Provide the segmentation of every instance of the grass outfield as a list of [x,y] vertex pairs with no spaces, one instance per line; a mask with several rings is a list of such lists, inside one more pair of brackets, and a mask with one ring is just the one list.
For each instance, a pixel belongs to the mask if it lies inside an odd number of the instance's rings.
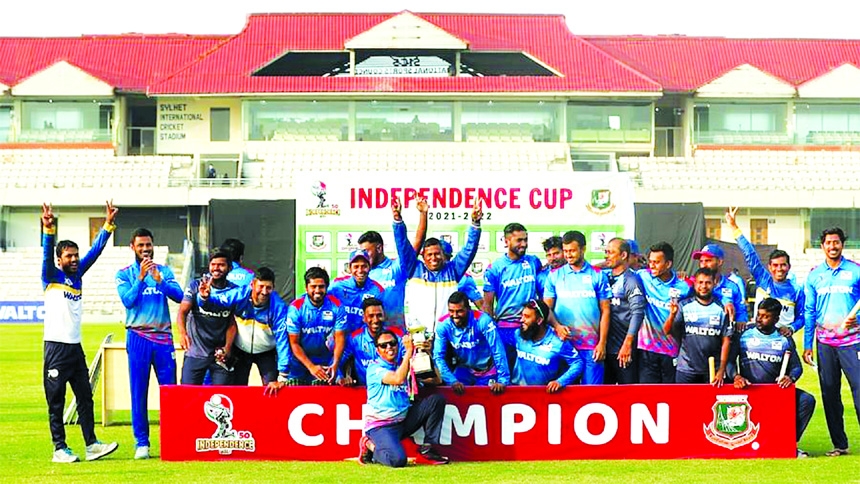
[[[501,482],[522,483],[525,478],[537,482],[647,482],[651,484],[665,482],[731,482],[739,480],[755,482],[860,482],[860,432],[847,389],[847,383],[843,383],[843,400],[846,406],[846,430],[857,454],[834,459],[822,456],[831,446],[820,402],[817,375],[808,369],[800,381],[800,387],[812,392],[818,401],[816,411],[800,446],[813,454],[813,458],[804,460],[701,460],[673,461],[587,461],[458,463],[448,466],[422,466],[401,470],[370,466],[361,467],[353,463],[250,462],[162,462],[156,458],[139,462],[133,460],[133,441],[130,425],[100,426],[100,392],[96,392],[96,432],[101,440],[120,442],[119,451],[101,461],[63,465],[50,463],[52,448],[47,420],[47,411],[41,382],[42,330],[41,325],[0,325],[0,369],[0,482],[85,482],[89,484],[108,482],[191,482],[217,483],[282,481],[296,475],[304,482],[357,482],[375,479],[420,482]],[[83,326],[85,349],[89,358],[94,355],[101,340],[109,331],[123,339],[123,329],[117,324],[89,324]],[[81,434],[77,427],[67,427],[68,444],[80,455],[84,452]],[[159,454],[159,428],[155,424],[152,428],[152,455]]]

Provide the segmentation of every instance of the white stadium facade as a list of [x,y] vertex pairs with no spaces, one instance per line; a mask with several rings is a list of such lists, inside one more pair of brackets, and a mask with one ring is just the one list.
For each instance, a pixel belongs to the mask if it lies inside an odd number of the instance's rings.
[[[799,278],[821,258],[815,234],[825,225],[842,225],[850,237],[860,237],[855,197],[860,175],[860,41],[618,36],[586,38],[570,32],[562,16],[399,13],[387,14],[252,14],[242,32],[230,36],[150,35],[89,36],[74,38],[0,38],[0,302],[41,299],[39,206],[49,200],[61,215],[58,235],[86,245],[100,224],[106,198],[121,206],[121,227],[103,261],[87,276],[84,306],[92,318],[122,316],[113,281],[115,270],[131,261],[126,241],[131,229],[146,224],[156,232],[160,258],[188,277],[193,252],[214,243],[208,225],[211,200],[295,200],[294,178],[302,172],[359,170],[409,173],[415,170],[470,172],[626,171],[635,184],[637,203],[702,203],[708,237],[732,241],[721,214],[729,204],[744,207],[738,222],[754,243],[776,245],[790,253]],[[207,178],[211,165],[218,178]]]

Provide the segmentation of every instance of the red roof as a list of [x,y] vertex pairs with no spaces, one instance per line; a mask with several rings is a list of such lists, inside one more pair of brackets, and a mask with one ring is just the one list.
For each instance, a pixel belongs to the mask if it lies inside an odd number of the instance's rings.
[[169,74],[197,59],[228,37],[222,36],[153,35],[127,34],[119,36],[90,36],[71,38],[0,38],[0,83],[11,86],[40,71],[60,61],[65,61],[78,67],[120,90],[144,92],[147,85],[159,78]]
[[749,64],[791,84],[797,86],[847,63],[860,67],[860,40],[772,39],[738,39],[671,36],[587,36],[582,38],[598,47],[627,65],[660,83],[665,91],[694,91],[740,65]]
[[297,92],[558,92],[581,91],[606,92],[660,92],[660,85],[572,34],[561,16],[536,15],[414,14],[468,43],[472,51],[525,51],[564,76],[399,78],[395,77],[251,77],[252,73],[290,50],[344,50],[344,42],[398,14],[263,14],[250,16],[244,29],[204,57],[176,73],[150,86],[148,93],[152,95],[165,94],[270,93]]

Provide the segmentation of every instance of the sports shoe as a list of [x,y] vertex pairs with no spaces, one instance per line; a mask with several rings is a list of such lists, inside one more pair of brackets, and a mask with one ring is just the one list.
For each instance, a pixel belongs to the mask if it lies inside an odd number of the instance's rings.
[[52,462],[57,463],[70,463],[79,462],[79,458],[70,448],[66,447],[62,449],[55,450],[53,454]]
[[836,457],[846,455],[850,454],[847,448],[845,449],[835,448],[830,451],[826,452],[825,455],[829,457]]
[[797,451],[797,457],[798,459],[807,458],[810,456],[808,452],[804,451],[803,450],[798,448]]
[[363,465],[372,463],[373,459],[373,451],[369,447],[368,443],[372,444],[370,438],[363,434],[359,442],[359,451],[358,462]]
[[98,441],[86,447],[86,461],[93,461],[110,454],[118,448],[118,444],[114,442],[108,444]]
[[447,457],[443,456],[432,446],[428,444],[425,444],[419,447],[419,454],[427,460],[432,464],[448,464],[449,460]]
[[150,459],[149,446],[140,446],[135,449],[134,459],[137,460]]

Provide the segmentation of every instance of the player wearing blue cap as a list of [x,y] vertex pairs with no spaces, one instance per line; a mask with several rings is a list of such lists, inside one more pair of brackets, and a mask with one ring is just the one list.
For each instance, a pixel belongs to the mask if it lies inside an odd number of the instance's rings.
[[512,364],[516,351],[516,333],[520,326],[520,318],[523,305],[537,296],[538,276],[541,266],[540,260],[532,254],[526,254],[528,246],[528,234],[526,228],[518,223],[510,223],[504,227],[504,237],[507,248],[506,254],[494,261],[484,275],[484,309],[497,323],[500,335]]
[[814,268],[807,277],[805,287],[804,361],[813,365],[813,339],[817,340],[818,371],[825,416],[834,449],[828,452],[828,457],[848,454],[848,442],[843,419],[844,409],[841,398],[841,381],[843,373],[849,383],[856,413],[860,423],[860,329],[854,308],[860,298],[860,265],[844,258],[842,254],[846,236],[841,228],[835,227],[824,230],[820,236],[820,243],[825,256],[825,262]]
[[719,245],[711,243],[704,246],[700,251],[695,251],[691,257],[699,262],[699,267],[711,270],[715,275],[715,285],[713,289],[714,295],[720,300],[726,311],[730,320],[737,323],[737,328],[742,330],[749,320],[747,308],[739,287],[733,282],[721,274],[725,255],[723,250]]
[[[777,383],[780,388],[789,388],[799,379],[803,371],[793,339],[780,334],[776,326],[783,310],[779,301],[773,298],[765,298],[758,306],[756,316],[756,326],[744,332],[741,337],[734,340],[728,369],[730,378],[737,365],[737,371],[733,378],[735,388],[742,389],[754,384],[770,384]],[[800,389],[795,387],[796,409],[796,441],[799,442],[812,416],[815,405],[815,397]],[[807,457],[809,454],[797,448],[797,457]],[[734,364],[737,356],[739,360],[738,365]],[[786,373],[782,375],[782,368],[786,368]],[[783,361],[786,357],[790,358],[787,363]]]
[[734,237],[742,253],[756,284],[755,305],[756,309],[765,298],[776,298],[782,306],[782,311],[778,324],[781,331],[785,334],[787,329],[794,333],[804,327],[804,317],[803,310],[805,302],[805,295],[802,287],[795,282],[788,280],[788,275],[791,267],[789,254],[781,250],[773,250],[769,256],[767,268],[764,267],[754,247],[747,239],[739,228],[736,221],[737,207],[730,207],[727,211],[725,216],[727,222],[732,229]]
[[348,333],[359,329],[363,326],[361,305],[363,300],[370,297],[384,299],[384,290],[382,285],[368,277],[370,269],[370,255],[362,249],[356,249],[350,254],[348,264],[351,275],[340,277],[334,280],[328,290],[328,294],[335,297],[340,301],[347,316]]
[[517,334],[517,358],[512,373],[512,383],[516,385],[545,385],[548,393],[554,393],[576,381],[582,374],[583,364],[570,342],[561,340],[549,326],[547,319],[550,308],[541,300],[536,299],[525,303],[521,317],[521,327]]
[[168,301],[181,302],[184,293],[169,267],[156,264],[153,260],[153,233],[147,229],[139,228],[132,233],[130,246],[135,255],[135,262],[118,272],[116,276],[117,290],[121,300],[126,309],[126,347],[128,358],[132,413],[132,428],[136,444],[135,459],[149,459],[148,388],[153,367],[160,386],[176,384],[176,363]]
[[[470,310],[468,298],[462,292],[456,291],[448,298],[448,315],[442,318],[436,326],[435,341],[433,348],[433,358],[443,382],[459,394],[463,393],[465,385],[472,386],[489,386],[493,393],[501,393],[510,382],[510,373],[504,347],[498,335],[494,322],[485,313]],[[453,349],[457,365],[452,369],[446,358],[449,347]]]
[[586,243],[584,234],[577,231],[568,231],[563,236],[563,253],[568,264],[553,271],[548,278],[544,294],[544,300],[549,308],[554,312],[556,321],[554,325],[557,334],[566,340],[570,340],[584,364],[582,384],[602,384],[604,379],[604,362],[609,329],[611,292],[607,277],[603,272],[597,270],[585,261]]
[[304,384],[329,384],[336,378],[346,343],[347,331],[346,314],[340,301],[327,293],[330,278],[324,268],[312,267],[306,271],[304,277],[307,292],[289,305],[287,325],[292,355],[290,366],[290,377]]
[[[669,314],[664,324],[664,333],[672,334],[681,342],[676,373],[676,383],[707,383],[719,387],[723,383],[729,356],[731,338],[733,330],[723,306],[713,294],[714,282],[714,274],[709,268],[699,268],[695,274],[694,296],[679,303],[671,301]],[[714,375],[713,379],[709,379],[709,360],[712,356],[719,366]]]

